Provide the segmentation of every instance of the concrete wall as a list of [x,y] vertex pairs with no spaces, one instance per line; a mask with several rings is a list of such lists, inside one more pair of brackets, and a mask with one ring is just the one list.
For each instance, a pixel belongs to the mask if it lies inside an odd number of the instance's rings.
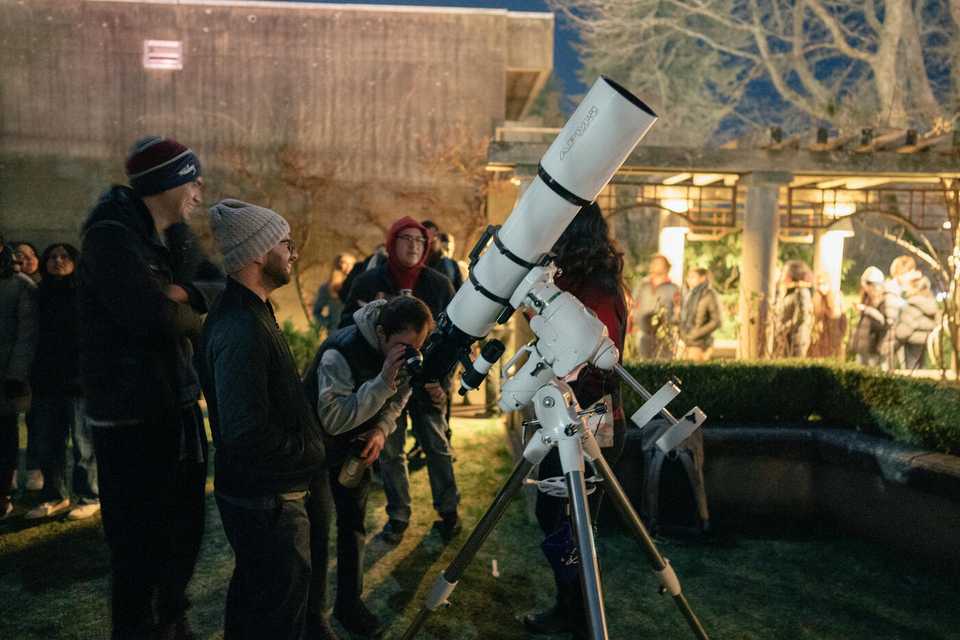
[[[956,533],[960,528],[960,458],[930,452],[852,432],[829,430],[722,428],[705,429],[705,479],[712,522],[719,529],[777,531],[787,534],[805,534],[822,522],[847,534],[940,564],[960,568],[960,548],[956,543]],[[640,506],[643,478],[639,436],[632,429],[625,452],[615,471],[636,506]],[[676,493],[676,487],[661,486],[661,492]]]
[[[488,139],[509,112],[518,117],[552,67],[553,16],[496,10],[185,0],[0,0],[0,231],[45,242],[60,237],[74,239],[79,220],[108,181],[122,179],[122,160],[133,139],[150,132],[172,135],[197,149],[206,167],[223,180],[209,180],[209,200],[225,195],[244,196],[287,209],[285,215],[309,215],[316,226],[346,230],[315,251],[324,252],[321,263],[342,249],[371,250],[392,220],[405,214],[437,219],[453,233],[467,232],[463,217],[484,214],[469,207],[470,180],[436,166],[437,157],[454,147]],[[253,185],[236,167],[264,176],[277,171],[279,152],[289,149],[320,186],[306,204],[284,184]],[[183,50],[182,70],[148,70],[143,67],[144,40],[180,40]]]

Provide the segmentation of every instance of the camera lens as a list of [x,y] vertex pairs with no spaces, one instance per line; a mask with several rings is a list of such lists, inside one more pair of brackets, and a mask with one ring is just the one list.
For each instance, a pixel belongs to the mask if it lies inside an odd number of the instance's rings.
[[403,360],[403,367],[412,377],[421,375],[423,368],[423,357],[420,351],[414,347],[409,345],[404,349]]

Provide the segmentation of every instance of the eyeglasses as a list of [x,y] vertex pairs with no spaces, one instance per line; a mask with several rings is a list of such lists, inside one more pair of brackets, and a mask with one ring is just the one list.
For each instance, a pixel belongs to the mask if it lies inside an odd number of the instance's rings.
[[288,250],[291,254],[296,252],[296,246],[293,240],[288,238],[288,239],[281,240],[279,244],[285,244]]
[[427,240],[420,235],[398,235],[396,240],[403,240],[414,245],[419,246],[424,246]]

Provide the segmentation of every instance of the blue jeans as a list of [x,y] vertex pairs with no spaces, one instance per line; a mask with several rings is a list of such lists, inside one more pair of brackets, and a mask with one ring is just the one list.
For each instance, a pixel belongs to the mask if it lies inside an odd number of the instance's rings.
[[420,397],[415,393],[408,403],[406,412],[398,419],[397,427],[387,440],[380,456],[380,466],[387,502],[386,511],[390,519],[409,523],[411,515],[411,500],[409,492],[409,479],[406,457],[404,451],[406,435],[406,413],[410,415],[413,430],[426,455],[428,472],[434,507],[440,515],[456,513],[460,499],[454,476],[451,449],[446,433],[447,425],[443,409],[438,409],[425,397]]
[[66,481],[67,458],[66,451],[68,437],[73,439],[73,490],[80,504],[99,503],[98,476],[91,427],[84,417],[84,399],[71,396],[51,395],[47,396],[34,396],[27,421],[32,428],[30,435],[31,441],[35,441],[39,464],[44,476],[43,500],[59,501],[70,497]]

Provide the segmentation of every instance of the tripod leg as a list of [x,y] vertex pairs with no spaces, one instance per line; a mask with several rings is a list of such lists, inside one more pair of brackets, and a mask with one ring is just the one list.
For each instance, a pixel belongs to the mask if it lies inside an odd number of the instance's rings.
[[[587,611],[592,640],[607,640],[607,629],[601,584],[589,508],[587,501],[583,468],[565,473],[581,564],[581,577],[584,599]],[[579,440],[575,440],[577,446],[579,450]]]
[[537,462],[532,462],[525,457],[521,459],[485,514],[478,523],[463,546],[442,574],[436,580],[428,595],[425,603],[402,637],[403,640],[409,640],[415,637],[425,623],[430,614],[445,603],[468,566],[505,511],[511,500],[516,494],[534,466],[545,455],[545,451],[534,458]]
[[659,552],[609,465],[599,452],[594,440],[592,446],[588,445],[588,453],[593,458],[593,462],[603,479],[606,492],[612,499],[624,522],[640,541],[654,571],[658,576],[664,590],[669,592],[696,637],[702,640],[708,640],[707,634],[682,592],[679,580],[670,564]]

